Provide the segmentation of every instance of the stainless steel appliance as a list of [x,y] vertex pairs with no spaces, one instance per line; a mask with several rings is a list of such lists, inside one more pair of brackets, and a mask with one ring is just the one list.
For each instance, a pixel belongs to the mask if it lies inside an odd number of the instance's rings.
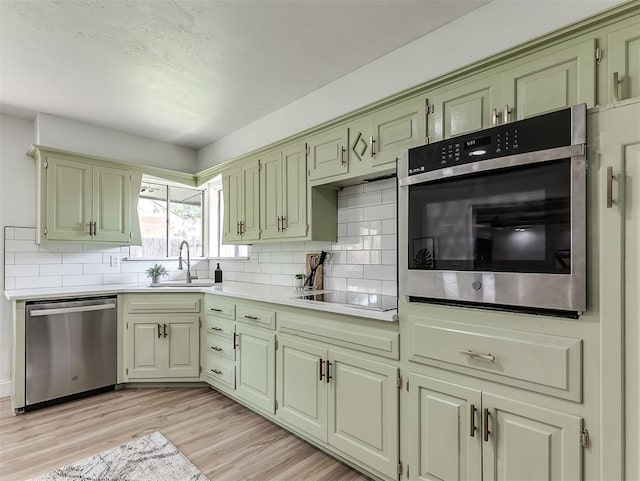
[[116,337],[117,302],[115,297],[31,302],[26,304],[26,403],[27,407],[35,404],[116,384],[116,366],[117,362]]
[[586,310],[585,272],[586,146],[586,105],[576,106],[404,151],[398,165],[399,209],[399,249],[399,289],[399,293],[417,300],[478,303],[494,307],[549,309],[577,313]]
[[378,311],[385,311],[397,309],[397,297],[393,296],[353,292],[331,291],[324,291],[319,293],[310,293],[294,298],[295,299],[306,300],[314,302],[320,302],[338,304],[348,307],[367,309]]

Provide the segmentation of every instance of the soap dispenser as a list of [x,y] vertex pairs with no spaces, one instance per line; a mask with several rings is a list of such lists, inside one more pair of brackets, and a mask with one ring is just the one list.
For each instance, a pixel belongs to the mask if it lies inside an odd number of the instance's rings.
[[217,266],[214,272],[214,279],[215,283],[222,283],[222,271],[220,267],[220,263],[217,263]]

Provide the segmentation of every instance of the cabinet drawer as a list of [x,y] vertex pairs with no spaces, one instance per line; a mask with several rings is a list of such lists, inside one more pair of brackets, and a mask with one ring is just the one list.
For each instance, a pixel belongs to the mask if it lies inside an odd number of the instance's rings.
[[241,304],[236,304],[236,320],[250,324],[268,328],[275,329],[276,312],[272,310]]
[[214,316],[206,315],[206,332],[214,334],[225,335],[229,337],[232,337],[235,330],[235,323],[236,322]]
[[214,385],[219,384],[235,390],[235,362],[220,358],[210,353],[206,353],[205,368],[205,381],[206,381]]
[[233,361],[235,357],[234,341],[233,337],[230,338],[224,335],[206,333],[204,349],[209,353],[223,357]]
[[213,295],[205,295],[205,313],[232,320],[235,319],[235,304],[234,300],[226,297]]
[[200,313],[200,295],[167,293],[161,294],[151,294],[129,295],[125,298],[126,312],[131,313],[143,313],[152,312],[169,313],[173,312],[188,313]]
[[411,361],[434,365],[467,373],[472,375],[526,388],[577,401],[581,400],[582,366],[582,341],[578,339],[505,329],[492,328],[476,325],[412,317],[410,315],[409,357]]

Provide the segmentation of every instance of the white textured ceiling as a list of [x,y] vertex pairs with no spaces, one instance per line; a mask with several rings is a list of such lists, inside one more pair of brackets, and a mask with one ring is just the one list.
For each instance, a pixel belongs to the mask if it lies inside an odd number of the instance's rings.
[[0,112],[30,117],[41,111],[195,148],[199,148],[287,104],[482,5],[490,0],[215,0],[211,1],[119,0],[0,0]]

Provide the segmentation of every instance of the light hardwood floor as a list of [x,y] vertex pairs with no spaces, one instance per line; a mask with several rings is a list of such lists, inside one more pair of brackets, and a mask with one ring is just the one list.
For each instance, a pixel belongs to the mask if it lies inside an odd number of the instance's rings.
[[20,416],[13,416],[9,398],[0,399],[0,478],[4,481],[24,479],[95,454],[158,430],[167,438],[213,481],[283,481],[287,480],[332,481],[367,481],[362,475],[232,400],[207,387],[202,388],[130,389],[115,391],[30,412]]

